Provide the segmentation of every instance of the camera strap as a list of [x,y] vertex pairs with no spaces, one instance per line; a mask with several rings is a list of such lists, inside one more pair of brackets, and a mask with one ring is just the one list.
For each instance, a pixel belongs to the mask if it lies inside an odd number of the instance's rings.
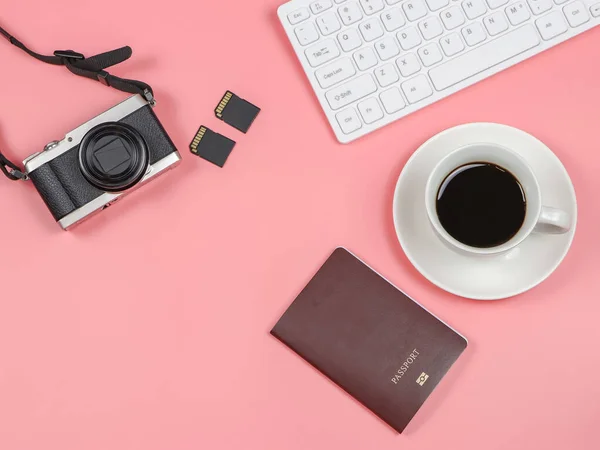
[[[142,95],[152,106],[155,102],[152,89],[149,85],[141,81],[121,78],[108,73],[105,69],[120,63],[130,58],[133,50],[128,46],[123,47],[87,58],[83,54],[70,50],[57,50],[50,56],[37,53],[31,50],[0,26],[0,35],[4,37],[12,44],[36,59],[45,63],[60,66],[64,66],[73,74],[95,80],[105,85],[127,93]],[[19,167],[7,159],[0,151],[0,169],[10,180],[24,180],[28,177]]]

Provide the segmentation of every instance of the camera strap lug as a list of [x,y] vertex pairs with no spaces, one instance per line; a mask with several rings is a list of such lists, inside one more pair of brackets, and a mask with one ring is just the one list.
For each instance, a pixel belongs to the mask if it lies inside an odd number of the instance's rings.
[[154,107],[156,103],[156,101],[154,97],[152,92],[148,89],[145,89],[143,93],[143,95],[146,100],[150,105],[150,106]]
[[29,179],[29,177],[24,173],[18,169],[14,169],[10,172],[12,176],[17,178],[17,180],[26,181],[30,180]]
[[9,160],[0,152],[0,171],[9,179],[14,181],[21,180],[25,181],[28,180],[28,176],[15,164]]

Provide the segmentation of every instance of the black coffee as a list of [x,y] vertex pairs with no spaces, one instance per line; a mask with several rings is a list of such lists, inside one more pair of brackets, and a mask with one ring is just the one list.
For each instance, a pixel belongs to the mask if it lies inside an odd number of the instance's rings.
[[489,248],[503,244],[511,239],[520,229],[525,219],[526,203],[524,192],[518,180],[508,171],[494,164],[483,162],[475,162],[460,167],[447,176],[438,191],[436,208],[439,220],[446,231],[454,238],[464,244],[479,248]]

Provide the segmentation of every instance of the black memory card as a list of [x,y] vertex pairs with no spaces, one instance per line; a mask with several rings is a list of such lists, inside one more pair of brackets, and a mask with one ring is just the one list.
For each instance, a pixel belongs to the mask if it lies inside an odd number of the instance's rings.
[[245,100],[239,97],[230,91],[227,91],[216,108],[215,113],[216,117],[220,119],[242,132],[246,133],[257,116],[260,111],[260,108]]
[[190,145],[191,152],[220,167],[223,167],[228,157],[235,146],[236,142],[222,135],[211,130],[204,126],[201,126]]

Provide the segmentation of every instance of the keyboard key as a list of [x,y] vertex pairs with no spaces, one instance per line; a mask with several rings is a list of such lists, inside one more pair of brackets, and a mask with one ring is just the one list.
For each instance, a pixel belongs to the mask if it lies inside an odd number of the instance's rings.
[[376,98],[371,98],[358,104],[358,108],[361,115],[365,123],[370,124],[375,122],[381,119],[384,115],[382,110],[378,103]]
[[441,91],[519,55],[539,45],[540,41],[537,33],[531,25],[525,25],[479,47],[441,64],[430,70],[429,74],[436,90]]
[[527,0],[530,7],[533,12],[534,15],[539,15],[551,9],[552,7],[552,1],[550,0]]
[[487,12],[487,8],[482,0],[466,0],[462,2],[462,6],[469,20],[473,20],[483,15]]
[[449,5],[449,0],[426,0],[426,2],[430,10],[435,12],[436,11],[445,7]]
[[364,22],[359,25],[359,28],[363,37],[365,41],[369,42],[374,40],[382,36],[383,36],[384,32],[382,26],[377,18],[373,18]]
[[326,0],[319,0],[314,2],[310,4],[311,11],[315,14],[317,14],[331,8],[332,7],[332,3],[330,1]]
[[394,87],[380,94],[380,99],[383,105],[385,110],[388,114],[392,114],[402,109],[406,106],[405,102],[399,89]]
[[387,4],[389,5],[393,5],[398,3],[402,0],[386,0]]
[[362,124],[359,117],[354,108],[351,107],[336,114],[336,118],[344,134],[349,134],[361,128]]
[[490,9],[496,9],[507,4],[510,1],[508,0],[486,0],[488,5]]
[[580,1],[576,1],[564,7],[563,11],[565,15],[570,26],[574,28],[586,23],[591,19],[584,4]]
[[393,31],[405,25],[406,21],[402,12],[401,8],[392,8],[380,16],[383,22],[385,29],[389,32]]
[[421,44],[422,40],[420,35],[416,28],[408,28],[404,30],[397,33],[397,37],[400,43],[401,47],[405,50],[409,50]]
[[423,36],[427,40],[429,40],[439,36],[444,32],[443,28],[439,18],[436,16],[430,16],[430,17],[419,23],[419,28]]
[[387,37],[380,41],[375,44],[375,48],[381,60],[385,61],[399,54],[399,49],[395,41],[392,37]]
[[354,2],[350,2],[340,7],[338,11],[340,15],[342,21],[344,25],[348,26],[361,20],[363,16],[362,12],[358,4]]
[[559,11],[554,11],[545,16],[541,18],[536,20],[536,25],[541,35],[544,40],[549,40],[554,38],[568,31],[568,27],[562,15]]
[[385,5],[384,6],[383,0],[360,0],[361,5],[363,9],[365,12],[365,14],[370,15],[380,11],[384,9]]
[[329,12],[322,15],[317,18],[316,22],[322,34],[326,36],[340,30],[341,26],[334,12]]
[[465,49],[464,45],[458,33],[453,33],[440,39],[440,43],[444,52],[448,57],[453,56],[459,53]]
[[481,24],[477,23],[472,24],[467,26],[462,29],[462,34],[468,46],[474,46],[484,41],[487,37],[487,36]]
[[554,2],[555,4],[560,5],[568,2],[570,0],[554,0]]
[[307,45],[312,43],[318,40],[319,36],[318,32],[315,27],[312,23],[306,23],[306,24],[296,27],[294,31],[298,40],[301,45]]
[[348,29],[337,36],[338,40],[343,51],[347,52],[355,49],[361,46],[362,42],[357,30],[353,29]]
[[490,36],[495,36],[507,30],[509,26],[503,12],[500,11],[484,18],[483,22]]
[[397,59],[396,63],[403,77],[408,77],[420,71],[421,70],[421,66],[417,57],[414,53],[410,53],[404,55],[398,59]]
[[460,8],[456,6],[454,6],[442,12],[441,17],[445,27],[449,30],[452,30],[464,24],[465,18]]
[[428,10],[423,0],[408,0],[403,3],[403,8],[406,15],[409,21],[414,21],[419,19],[427,15]]
[[369,47],[366,47],[354,53],[354,59],[359,69],[359,70],[363,71],[373,67],[377,65],[378,61],[373,49]]
[[593,17],[600,17],[600,3],[598,3],[598,4],[591,6],[590,10]]
[[340,52],[337,46],[333,40],[329,39],[317,43],[310,47],[305,50],[305,53],[310,65],[313,67],[316,67],[329,61],[339,56]]
[[405,82],[401,85],[403,91],[409,103],[413,104],[418,102],[432,95],[433,91],[427,79],[424,75],[419,75]]
[[507,7],[505,11],[511,24],[514,26],[518,25],[528,20],[531,16],[529,10],[524,2],[519,2],[514,4]]
[[315,73],[317,80],[322,88],[328,88],[355,75],[356,74],[356,70],[350,59],[351,58],[341,58],[322,68],[317,70]]
[[375,75],[379,84],[383,87],[388,86],[398,81],[399,77],[397,72],[393,65],[387,63],[386,65],[379,67],[375,70]]
[[305,8],[301,8],[288,14],[288,21],[293,25],[297,24],[309,18],[310,16],[309,10]]
[[332,109],[336,110],[348,105],[353,102],[361,99],[373,93],[378,89],[371,75],[369,74],[364,74],[332,89],[325,94],[327,100]]
[[418,51],[419,56],[424,66],[427,67],[431,66],[441,61],[443,58],[441,51],[436,43],[431,43],[420,48]]
[[347,0],[334,0],[336,4],[339,4],[344,2]]

